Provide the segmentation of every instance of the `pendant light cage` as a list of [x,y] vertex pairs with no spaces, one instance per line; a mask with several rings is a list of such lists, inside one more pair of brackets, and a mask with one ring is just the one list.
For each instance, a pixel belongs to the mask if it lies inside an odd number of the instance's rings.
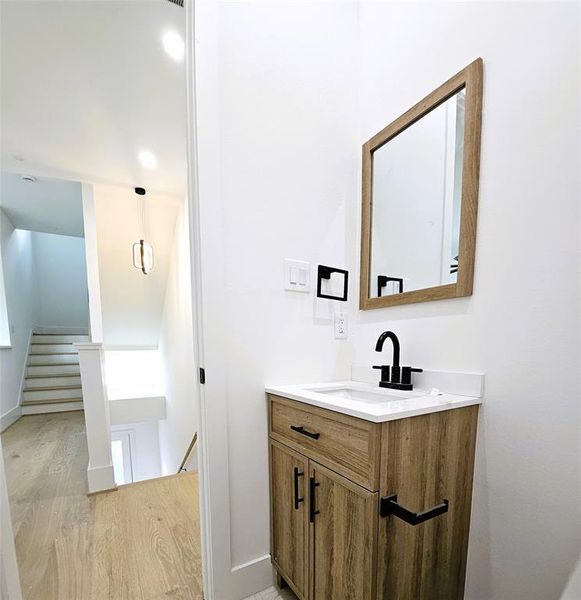
[[139,226],[141,233],[141,239],[133,244],[133,266],[141,271],[145,275],[149,274],[152,270],[154,266],[154,253],[153,246],[149,243],[145,241],[147,231],[146,228],[147,223],[146,218],[145,195],[146,193],[144,188],[135,188],[135,192],[137,196],[137,207]]

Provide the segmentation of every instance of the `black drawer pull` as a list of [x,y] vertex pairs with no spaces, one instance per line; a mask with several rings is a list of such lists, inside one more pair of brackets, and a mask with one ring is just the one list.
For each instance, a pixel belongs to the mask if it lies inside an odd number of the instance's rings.
[[304,497],[302,498],[299,497],[299,477],[301,477],[305,474],[303,472],[299,472],[299,470],[296,466],[294,469],[294,509],[297,510],[299,509],[299,504],[304,501]]
[[311,477],[309,481],[309,522],[314,523],[316,513],[319,514],[320,510],[315,510],[315,490],[320,484],[316,481],[314,477]]
[[448,500],[444,499],[442,503],[424,511],[416,513],[411,511],[397,503],[397,495],[393,494],[380,499],[380,516],[385,517],[389,515],[393,515],[412,525],[417,525],[447,512],[449,504]]
[[290,428],[292,430],[316,440],[318,440],[320,436],[320,433],[315,433],[305,430],[303,426],[297,426],[291,425]]

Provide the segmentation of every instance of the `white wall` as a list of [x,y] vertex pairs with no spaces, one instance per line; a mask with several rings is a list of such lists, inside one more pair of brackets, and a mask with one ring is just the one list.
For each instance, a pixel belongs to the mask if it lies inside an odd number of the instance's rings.
[[[505,600],[558,598],[578,554],[579,352],[578,208],[579,194],[579,6],[573,3],[361,3],[358,10],[351,3],[238,3],[198,4],[196,60],[204,315],[205,417],[213,437],[207,440],[214,516],[209,528],[220,542],[213,556],[217,598],[238,598],[259,581],[268,547],[267,433],[263,383],[347,378],[349,363],[374,364],[376,335],[389,327],[400,335],[405,361],[424,368],[485,371],[487,379],[486,400],[480,423],[466,598]],[[478,56],[486,62],[480,203],[474,297],[366,312],[357,312],[360,144]],[[351,270],[351,340],[335,342],[327,311],[307,296],[282,291],[282,260],[286,257],[345,266]]]
[[[189,445],[194,433],[198,430],[197,415],[194,393],[197,382],[197,375],[193,352],[192,307],[190,289],[190,258],[188,218],[185,202],[178,214],[166,288],[159,352],[164,392],[166,397],[166,419],[159,422],[159,430],[162,474],[167,475],[176,472]],[[188,469],[197,469],[196,451],[186,465]]]
[[44,329],[88,328],[89,317],[88,312],[88,299],[84,239],[72,236],[33,232],[32,239],[36,278],[36,292],[37,306],[34,324]]
[[104,343],[108,346],[149,346],[158,347],[166,283],[179,199],[154,193],[147,193],[147,241],[153,244],[155,265],[153,270],[147,277],[133,267],[132,245],[142,237],[136,194],[132,188],[98,185],[94,185],[93,191],[96,224]]
[[[580,122],[579,3],[466,2],[462,3],[362,3],[360,8],[359,105],[361,142],[369,137],[479,55],[484,59],[484,108],[480,190],[474,295],[470,298],[362,312],[352,327],[356,363],[369,364],[377,360],[373,347],[378,333],[389,328],[399,333],[405,362],[419,367],[483,371],[486,375],[486,394],[480,420],[466,598],[505,600],[557,599],[578,556],[581,518],[579,496],[579,363],[579,208]],[[352,220],[358,222],[357,198],[353,203]]]
[[283,258],[310,260],[314,272],[317,264],[345,267],[352,258],[345,240],[346,220],[351,220],[351,199],[358,195],[356,173],[360,152],[353,122],[355,107],[354,73],[356,9],[354,5],[301,2],[254,3],[238,2],[210,6],[200,3],[196,17],[199,168],[204,322],[205,416],[211,435],[207,438],[214,517],[210,527],[217,542],[214,555],[215,598],[242,598],[253,586],[270,585],[267,426],[264,386],[266,382],[299,382],[348,376],[350,359],[347,343],[334,340],[328,301],[314,302],[314,296],[283,291]]
[[132,397],[163,394],[163,385],[160,356],[158,350],[105,350],[106,383],[109,397]]
[[[14,229],[11,223],[0,208],[0,237],[8,316],[11,332],[11,348],[0,348],[0,415],[4,416],[18,406],[23,373],[35,311],[35,283],[31,232]],[[7,424],[10,420],[3,419],[3,425]]]

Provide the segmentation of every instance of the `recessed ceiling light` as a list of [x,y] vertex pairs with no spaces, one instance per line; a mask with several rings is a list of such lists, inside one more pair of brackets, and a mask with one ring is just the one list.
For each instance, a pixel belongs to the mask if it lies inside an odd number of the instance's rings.
[[157,160],[154,154],[149,151],[145,150],[138,153],[138,158],[142,166],[149,169],[154,169],[157,165]]
[[177,62],[181,62],[184,58],[185,54],[185,44],[180,34],[173,30],[165,32],[162,38],[163,47],[168,55]]

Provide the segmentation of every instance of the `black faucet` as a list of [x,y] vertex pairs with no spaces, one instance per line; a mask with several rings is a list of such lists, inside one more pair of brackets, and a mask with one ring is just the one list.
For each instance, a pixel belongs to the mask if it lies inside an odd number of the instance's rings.
[[400,367],[400,344],[396,334],[390,331],[385,331],[378,338],[375,349],[378,353],[382,351],[384,342],[388,338],[393,342],[393,365],[376,365],[372,368],[381,370],[381,380],[378,382],[380,387],[409,391],[413,390],[413,385],[411,379],[411,372],[422,372],[424,369],[414,368],[407,366]]

